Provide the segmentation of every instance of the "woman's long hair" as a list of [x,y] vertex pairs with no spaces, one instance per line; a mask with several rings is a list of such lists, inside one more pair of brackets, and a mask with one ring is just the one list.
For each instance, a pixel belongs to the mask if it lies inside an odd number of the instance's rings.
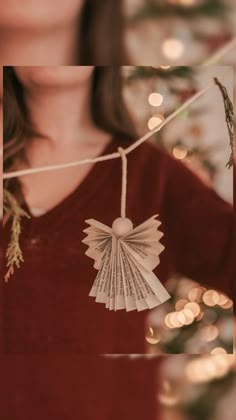
[[79,49],[78,64],[85,65],[129,65],[125,47],[124,38],[125,23],[123,13],[123,0],[84,0],[84,4],[80,18],[79,43]]
[[[118,66],[96,66],[94,70],[92,84],[90,104],[90,110],[93,121],[97,127],[104,131],[120,138],[127,138],[134,139],[136,135],[135,129],[126,107],[122,94],[123,86],[122,68]],[[27,143],[34,136],[40,136],[31,122],[29,113],[24,100],[24,90],[22,85],[17,78],[12,67],[5,66],[3,72],[3,152],[4,171],[14,170],[14,162],[19,158],[24,158],[24,153]],[[5,187],[13,193],[14,193],[19,200],[20,194],[20,188],[16,178],[5,182]]]

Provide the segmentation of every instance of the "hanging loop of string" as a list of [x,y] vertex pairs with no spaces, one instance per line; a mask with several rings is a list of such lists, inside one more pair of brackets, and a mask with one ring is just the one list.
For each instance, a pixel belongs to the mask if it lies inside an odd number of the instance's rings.
[[126,217],[126,205],[127,187],[127,157],[125,151],[121,146],[120,148],[119,146],[118,151],[121,157],[122,165],[122,180],[121,199],[121,217],[124,218]]

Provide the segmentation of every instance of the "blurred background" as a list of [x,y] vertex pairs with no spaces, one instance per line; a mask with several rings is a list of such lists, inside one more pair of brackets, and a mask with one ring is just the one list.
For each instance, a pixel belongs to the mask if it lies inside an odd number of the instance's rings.
[[157,399],[162,406],[162,420],[232,420],[236,418],[236,405],[235,401],[236,381],[236,355],[216,354],[214,355],[190,356],[178,355],[174,355],[164,358],[164,362],[162,380],[162,391],[158,393]]
[[[215,51],[227,43],[235,36],[236,26],[236,7],[235,0],[124,0],[125,14],[127,23],[126,42],[132,62],[139,65],[146,63],[152,64],[189,65],[196,65],[204,63]],[[236,54],[230,53],[226,54],[222,63],[231,64],[236,62]]]
[[[134,72],[135,77],[128,79],[127,94],[131,103],[140,103],[134,107],[141,131],[156,124],[198,88],[209,82],[209,77],[223,72],[222,68],[205,68],[205,71],[182,66],[193,66],[201,64],[213,64],[219,66],[236,65],[236,50],[230,48],[217,57],[217,53],[230,43],[235,36],[236,26],[236,0],[125,0],[125,10],[127,22],[127,46],[133,62],[138,64],[151,63],[162,76],[158,79],[151,77],[152,67],[146,69],[150,77],[146,77],[136,68]],[[194,279],[189,279],[178,277],[169,280],[169,289],[172,295],[171,303],[161,307],[162,314],[153,312],[148,320],[146,336],[149,353],[187,353],[165,356],[162,375],[162,391],[156,396],[163,408],[163,420],[232,420],[236,418],[236,356],[228,354],[232,352],[232,301],[218,292],[204,289],[195,283]],[[223,114],[219,99],[215,101],[217,93],[211,90],[185,114],[181,116],[159,133],[154,140],[188,165],[227,200],[232,202],[232,172],[225,168],[229,151],[227,134],[222,123]],[[226,68],[227,76],[225,82],[232,98],[233,92],[232,69]],[[192,353],[203,353],[198,355],[189,355]],[[161,94],[149,96],[153,93]]]
[[[130,67],[124,69],[126,81],[125,94],[141,135],[162,121],[185,100],[189,98],[194,92],[208,84],[214,76],[224,75],[224,83],[233,98],[233,70],[232,65],[236,65],[236,50],[229,49],[224,55],[211,61],[214,67],[194,67],[203,64],[207,64],[213,56],[236,36],[236,0],[124,0],[126,23],[126,43],[132,62],[138,64],[148,63],[154,67]],[[179,274],[169,280],[168,287],[172,297],[171,301],[151,313],[147,322],[146,335],[148,358],[158,354],[165,354],[161,378],[162,386],[156,397],[157,401],[162,407],[162,420],[232,420],[236,418],[236,356],[233,352],[233,333],[232,300],[218,291],[206,289],[197,284],[195,279],[187,279]],[[187,165],[209,185],[213,187],[226,200],[232,203],[233,195],[232,171],[225,167],[230,153],[228,135],[224,121],[223,103],[217,89],[213,88],[189,109],[159,133],[153,140]]]
[[[151,311],[147,321],[146,339],[149,353],[187,353],[192,354],[222,352],[233,353],[233,331],[232,300],[218,291],[207,289],[196,283],[195,279],[187,279],[179,273],[169,280],[167,287],[172,298],[155,310]],[[204,182],[214,189],[227,201],[233,202],[233,169],[226,166],[231,152],[229,136],[225,119],[224,105],[221,94],[217,86],[213,87],[187,109],[157,133],[151,140],[159,146],[165,149],[176,159],[180,160],[199,176]],[[126,80],[125,89],[126,101],[139,129],[140,135],[159,124],[185,101],[198,91],[211,83],[214,77],[219,77],[226,87],[231,100],[233,100],[233,68],[229,66],[187,67],[174,66],[168,67],[126,67],[124,71]]]
[[[162,390],[157,395],[157,400],[163,407],[163,420],[233,420],[236,415],[236,405],[234,395],[236,388],[236,360],[233,339],[235,322],[232,311],[233,303],[231,299],[220,292],[202,287],[193,279],[184,278],[179,272],[167,283],[172,299],[151,312],[147,320],[146,337],[148,357],[153,357],[157,354],[172,354],[163,358],[162,381]],[[152,141],[168,151],[175,159],[179,159],[198,175],[206,183],[217,191],[226,201],[233,202],[233,170],[226,167],[230,154],[230,144],[225,118],[223,101],[218,88],[214,86],[186,111],[182,113],[153,137]],[[139,129],[140,135],[164,121],[166,117],[197,91],[208,85],[215,77],[219,77],[227,89],[232,101],[234,96],[234,74],[232,66],[166,66],[132,67],[124,67],[125,87],[125,94],[128,105]]]

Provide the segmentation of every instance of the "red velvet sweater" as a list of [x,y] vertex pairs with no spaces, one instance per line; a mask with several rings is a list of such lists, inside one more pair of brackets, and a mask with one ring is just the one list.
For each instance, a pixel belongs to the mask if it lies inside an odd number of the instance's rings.
[[[24,365],[24,374],[20,375],[22,382],[19,386],[24,395],[20,402],[30,413],[30,418],[38,419],[33,412],[39,403],[26,398],[25,387],[45,401],[51,416],[45,417],[43,410],[38,418],[74,418],[104,420],[124,419],[125,405],[120,412],[120,417],[114,417],[120,410],[116,407],[112,417],[110,411],[98,413],[93,416],[85,413],[77,398],[84,376],[89,375],[93,383],[95,366],[91,367],[88,359],[77,354],[126,353],[141,353],[145,352],[144,331],[146,311],[140,313],[110,312],[88,295],[96,275],[92,260],[85,255],[86,246],[82,244],[86,219],[93,218],[110,226],[119,215],[121,186],[121,161],[117,159],[96,164],[78,188],[51,211],[37,218],[24,219],[22,226],[21,245],[25,260],[21,267],[3,288],[3,323],[2,346],[4,353],[31,353]],[[179,272],[200,282],[204,285],[217,288],[233,296],[233,208],[221,199],[182,164],[150,144],[144,144],[128,156],[127,216],[137,225],[154,214],[159,214],[162,224],[164,250],[160,259],[160,264],[154,271],[164,284],[172,272]],[[130,390],[122,371],[115,364],[107,362],[106,368],[101,368],[96,378],[104,377],[104,381],[95,387],[103,401],[101,387],[107,391],[111,401]],[[155,419],[154,398],[155,392],[152,362],[143,371],[137,369],[136,373],[148,392],[143,400],[143,410],[139,407],[135,413],[132,397],[127,403],[131,405],[133,416],[126,419]],[[129,144],[123,140],[113,140],[103,153],[115,151],[120,144],[124,147]],[[82,399],[89,405],[90,391],[83,387]],[[136,376],[131,374],[134,390],[141,392]],[[45,367],[45,384],[36,378],[43,376],[40,363]],[[4,247],[9,239],[9,225],[4,232]],[[46,356],[41,356],[36,362],[32,353],[42,353]],[[65,353],[54,360],[49,354]],[[57,405],[64,408],[64,417],[60,414]],[[14,420],[22,417],[9,417],[9,420]],[[8,372],[8,380],[12,377]]]

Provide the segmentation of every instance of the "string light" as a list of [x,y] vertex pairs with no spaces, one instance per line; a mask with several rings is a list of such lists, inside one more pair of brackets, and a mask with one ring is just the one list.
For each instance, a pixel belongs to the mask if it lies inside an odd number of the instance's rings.
[[189,6],[193,6],[195,4],[196,0],[169,0],[169,3],[177,5]]
[[230,299],[225,295],[221,293],[219,295],[218,301],[218,305],[222,307],[229,302]]
[[235,355],[223,354],[223,351],[222,354],[210,354],[212,355],[202,357],[198,359],[191,360],[187,365],[185,370],[185,374],[188,380],[193,383],[205,383],[224,376],[230,371],[232,367],[235,363]]
[[204,312],[202,310],[196,318],[196,321],[198,321],[202,320],[204,316]]
[[176,312],[177,311],[179,311],[183,309],[188,302],[186,299],[181,299],[177,301],[175,305]]
[[214,325],[208,325],[210,326],[205,326],[201,331],[200,333],[205,342],[209,342],[213,341],[218,337],[219,333],[219,329]]
[[200,312],[200,306],[199,308],[195,308],[195,311],[190,309],[192,307],[187,307],[187,303],[183,309],[168,313],[165,318],[164,321],[165,326],[170,329],[179,328],[192,324],[197,316],[199,316]]
[[196,0],[179,0],[180,4],[187,6],[191,6],[195,4]]
[[194,316],[192,312],[188,309],[183,309],[183,310],[179,312],[178,317],[179,321],[184,325],[191,325],[194,320]]
[[176,405],[179,401],[179,392],[175,392],[177,391],[174,389],[172,389],[170,382],[165,380],[164,382],[163,380],[163,387],[160,393],[159,394],[158,398],[162,405],[166,406],[167,407],[172,407]]
[[170,318],[171,314],[172,314],[174,313],[170,313],[166,315],[164,321],[165,326],[170,329],[172,329],[174,326],[172,322],[170,322]]
[[195,287],[193,288],[189,291],[188,296],[189,301],[198,302],[200,302],[202,297],[203,292],[207,289],[200,287]]
[[192,302],[190,302],[185,305],[185,309],[188,309],[193,313],[194,317],[198,317],[199,313],[200,315],[201,309],[198,303]]
[[183,55],[184,51],[185,48],[183,43],[181,40],[174,38],[171,38],[167,39],[163,42],[162,49],[163,54],[169,59],[175,60],[179,59]]
[[229,300],[224,304],[220,306],[224,309],[231,309],[233,306],[233,301],[231,299],[227,299]]
[[209,290],[204,293],[203,298],[204,303],[208,306],[213,306],[217,305],[217,304],[219,300],[219,293],[214,290]]
[[149,326],[148,331],[145,338],[146,338],[146,340],[149,344],[154,345],[158,344],[160,341],[160,339],[156,332],[155,334],[153,327],[152,329],[152,327],[150,327]]
[[165,118],[164,117],[162,114],[157,114],[153,115],[149,120],[148,123],[148,127],[151,131],[152,130],[163,122]]
[[163,66],[151,66],[152,68],[157,69],[159,68],[165,70],[171,68],[171,66],[169,65],[163,65],[165,66],[161,65]]
[[179,328],[183,326],[183,324],[179,318],[178,316],[178,312],[172,312],[169,317],[169,322],[172,328]]
[[151,93],[148,98],[149,104],[153,106],[158,106],[162,105],[164,98],[160,93],[154,93],[156,92],[152,93]]
[[173,149],[173,154],[176,159],[182,160],[186,158],[188,153],[187,149],[185,147],[181,146],[175,146]]

